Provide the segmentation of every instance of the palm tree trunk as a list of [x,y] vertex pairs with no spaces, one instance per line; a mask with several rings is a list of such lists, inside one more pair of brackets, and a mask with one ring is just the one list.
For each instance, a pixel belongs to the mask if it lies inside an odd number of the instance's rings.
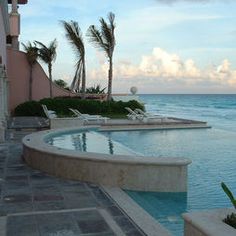
[[33,65],[30,65],[30,70],[29,85],[29,101],[33,100],[32,99],[32,89],[33,75]]
[[82,74],[83,72],[82,77],[82,99],[86,98],[85,97],[86,82],[86,72],[85,67],[85,63],[83,60],[83,67]]
[[52,92],[52,65],[50,62],[48,65],[49,78],[50,82],[50,98],[52,98],[53,97]]
[[111,101],[112,97],[112,84],[113,70],[113,66],[112,55],[109,59],[109,64],[108,79],[108,90],[107,101]]

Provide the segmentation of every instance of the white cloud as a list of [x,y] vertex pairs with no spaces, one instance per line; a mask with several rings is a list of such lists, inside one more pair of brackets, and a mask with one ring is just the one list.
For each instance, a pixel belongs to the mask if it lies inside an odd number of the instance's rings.
[[[215,88],[222,88],[222,91],[230,87],[236,88],[236,71],[231,68],[229,60],[225,59],[219,66],[211,66],[207,68],[199,69],[192,59],[182,60],[176,53],[169,53],[160,48],[154,48],[151,54],[142,56],[139,64],[137,65],[127,61],[122,61],[114,65],[114,83],[120,88],[119,91],[124,88],[135,84],[140,86],[141,89],[150,88],[151,86],[155,87],[156,85],[167,88],[168,86],[174,88],[192,88],[196,89],[197,87],[201,88],[207,85],[208,89]],[[97,81],[106,84],[108,64],[106,63],[102,63],[98,69],[93,69],[88,72],[88,78],[92,79],[92,81]]]

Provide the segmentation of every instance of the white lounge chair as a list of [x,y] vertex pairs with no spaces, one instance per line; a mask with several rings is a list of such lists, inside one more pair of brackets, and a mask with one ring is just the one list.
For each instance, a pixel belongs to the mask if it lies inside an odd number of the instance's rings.
[[147,120],[160,119],[162,123],[165,119],[168,119],[165,117],[160,115],[152,114],[145,112],[143,110],[136,108],[138,109],[133,110],[137,113],[143,115],[144,118],[142,119]]
[[144,116],[144,117],[153,118],[159,118],[164,116],[149,113],[145,112],[142,110],[137,108],[137,109],[134,110],[135,112]]
[[76,116],[82,119],[87,122],[92,121],[103,121],[105,124],[109,118],[110,119],[111,118],[101,116],[99,115],[94,115],[84,114],[80,112],[76,109],[69,108],[69,110],[73,112]]
[[127,115],[128,119],[134,120],[138,119],[136,120],[143,120],[144,116],[140,114],[139,114],[130,108],[129,107],[125,107],[125,108],[129,113]]
[[56,111],[50,110],[48,110],[47,106],[43,104],[42,107],[45,114],[48,119],[58,118],[57,117],[57,116],[55,112]]

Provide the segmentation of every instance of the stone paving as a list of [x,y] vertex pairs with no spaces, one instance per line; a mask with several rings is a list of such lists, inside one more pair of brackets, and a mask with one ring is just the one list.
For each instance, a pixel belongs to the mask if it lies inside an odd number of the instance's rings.
[[49,123],[48,119],[47,119],[43,117],[11,117],[8,121],[8,128],[11,129],[19,130],[32,128],[35,129],[39,130],[40,129],[47,128],[49,127]]
[[[4,143],[0,143],[0,219],[6,219],[6,226],[5,228],[7,236],[60,236],[93,235],[99,236],[122,235],[136,236],[145,235],[129,218],[103,190],[100,186],[82,182],[66,180],[47,175],[39,171],[31,169],[23,162],[21,157],[22,151],[21,138],[29,132],[25,131],[15,131],[11,130],[7,135],[8,141]],[[5,229],[0,229],[0,234]]]

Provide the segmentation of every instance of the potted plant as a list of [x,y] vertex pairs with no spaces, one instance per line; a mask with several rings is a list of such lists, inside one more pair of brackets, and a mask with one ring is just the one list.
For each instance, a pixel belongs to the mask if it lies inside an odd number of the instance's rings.
[[[223,181],[221,184],[221,186],[222,188],[229,198],[233,205],[236,210],[236,200],[233,195],[231,191],[229,189]],[[235,228],[236,230],[236,213],[231,213],[233,214],[228,214],[226,218],[222,221],[229,225]]]

